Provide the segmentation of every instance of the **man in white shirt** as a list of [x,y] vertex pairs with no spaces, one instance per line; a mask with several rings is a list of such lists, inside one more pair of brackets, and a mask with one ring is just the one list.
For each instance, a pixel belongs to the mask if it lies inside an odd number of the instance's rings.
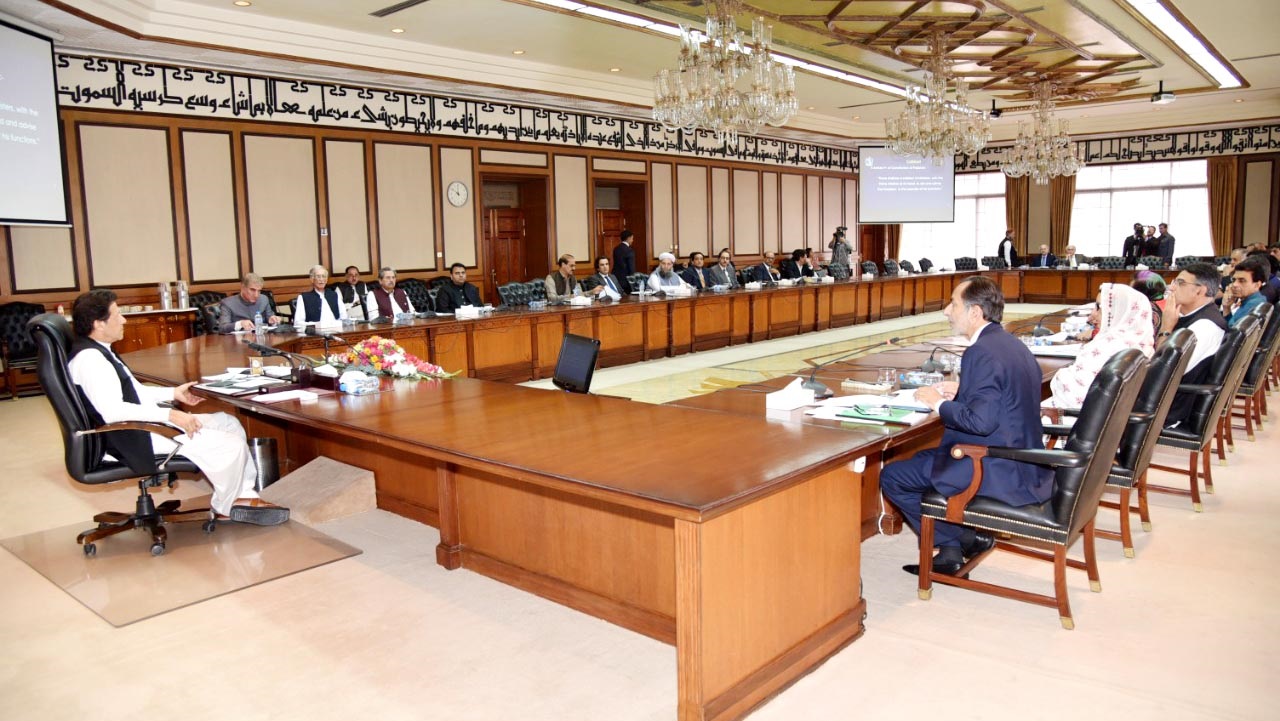
[[342,301],[336,289],[326,289],[328,272],[322,265],[315,265],[310,270],[312,289],[298,296],[295,311],[295,322],[318,323],[323,325],[337,323],[348,318],[346,305]]
[[[1207,377],[1213,361],[1227,330],[1227,324],[1221,312],[1213,302],[1219,286],[1217,269],[1206,263],[1193,263],[1182,269],[1169,285],[1157,344],[1177,329],[1189,328],[1195,337],[1196,343],[1182,377],[1182,384],[1202,384]],[[1177,392],[1165,421],[1166,427],[1174,426],[1189,417],[1194,407],[1195,394]]]
[[[123,338],[126,321],[116,302],[116,294],[108,290],[96,290],[79,296],[71,309],[76,336],[67,370],[90,410],[90,420],[99,425],[123,421],[142,421],[173,424],[186,432],[176,438],[180,454],[197,465],[214,489],[211,505],[217,518],[259,525],[275,525],[288,521],[289,510],[260,499],[255,489],[257,470],[246,445],[246,433],[235,418],[225,413],[194,415],[175,408],[166,408],[159,404],[176,401],[192,407],[204,400],[190,393],[191,382],[172,388],[146,386],[138,382],[120,358],[111,349],[111,344]],[[104,434],[105,451],[140,473],[155,472],[156,456],[170,453],[176,442],[144,431],[119,431]]]
[[671,252],[664,252],[659,255],[659,267],[650,274],[647,285],[654,292],[665,292],[689,286],[679,274],[674,271],[675,257]]
[[1059,259],[1059,263],[1073,269],[1078,268],[1081,263],[1088,263],[1084,256],[1081,256],[1076,253],[1076,249],[1074,245],[1069,245],[1065,248],[1063,258]]

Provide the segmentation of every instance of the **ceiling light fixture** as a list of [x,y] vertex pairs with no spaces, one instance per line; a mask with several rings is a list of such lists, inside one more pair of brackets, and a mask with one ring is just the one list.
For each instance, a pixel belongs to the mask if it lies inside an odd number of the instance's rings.
[[406,31],[402,28],[393,28],[389,31],[396,34],[401,34],[405,32]]
[[526,51],[522,49],[516,49],[512,51],[513,56],[514,55],[518,55],[516,56],[524,55]]
[[615,73],[620,72],[620,68],[616,67],[613,67],[609,68],[609,72],[611,72]]
[[681,48],[675,69],[664,69],[655,75],[653,118],[669,130],[680,128],[690,131],[699,127],[713,133],[718,144],[736,146],[739,133],[755,134],[766,124],[776,127],[784,125],[798,110],[792,67],[777,62],[771,54],[772,30],[759,15],[753,19],[750,43],[737,27],[736,18],[744,9],[741,0],[707,0],[706,34],[681,26]]
[[1216,53],[1212,51],[1194,34],[1178,20],[1160,0],[1123,0],[1127,5],[1149,22],[1187,55],[1192,61],[1213,78],[1219,88],[1233,88],[1242,86],[1241,80],[1224,64]]
[[985,146],[991,135],[988,114],[967,106],[967,82],[956,78],[954,100],[948,100],[947,94],[951,79],[947,50],[947,35],[935,28],[929,37],[929,57],[923,62],[924,86],[909,86],[906,106],[898,117],[885,119],[888,148],[899,155],[931,158],[935,165],[952,162],[956,154],[974,155]]
[[236,0],[233,4],[239,7],[248,7],[253,4],[248,0]]
[[1025,121],[1019,122],[1019,132],[1016,142],[1001,161],[1001,170],[1009,177],[1031,176],[1037,185],[1047,184],[1052,177],[1071,176],[1085,165],[1068,135],[1068,121],[1053,118],[1055,85],[1050,81],[1042,80],[1032,88],[1036,101],[1031,135],[1027,134]]
[[1166,92],[1163,88],[1163,82],[1161,79],[1157,92],[1153,93],[1150,100],[1153,104],[1164,105],[1172,103],[1177,98],[1173,92]]

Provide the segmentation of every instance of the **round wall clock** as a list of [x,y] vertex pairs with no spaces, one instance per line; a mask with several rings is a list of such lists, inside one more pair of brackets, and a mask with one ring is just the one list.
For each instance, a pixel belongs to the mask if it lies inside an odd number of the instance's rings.
[[456,207],[461,207],[466,203],[469,195],[468,187],[460,181],[453,181],[447,187],[447,198],[450,204]]

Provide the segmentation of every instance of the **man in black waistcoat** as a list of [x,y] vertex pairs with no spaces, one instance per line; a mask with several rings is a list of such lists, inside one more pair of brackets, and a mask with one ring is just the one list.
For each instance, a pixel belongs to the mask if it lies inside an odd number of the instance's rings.
[[437,311],[444,313],[453,312],[458,308],[464,306],[474,306],[478,307],[482,305],[477,288],[466,280],[467,276],[466,266],[456,261],[450,268],[450,282],[440,286],[436,299]]
[[[1206,263],[1193,263],[1181,270],[1169,286],[1157,343],[1179,328],[1189,328],[1195,336],[1196,343],[1181,380],[1182,384],[1200,384],[1205,380],[1226,332],[1227,324],[1220,309],[1213,303],[1219,284],[1219,275],[1215,267]],[[1196,394],[1177,392],[1165,422],[1166,427],[1172,427],[1189,417],[1195,404]]]
[[367,295],[371,289],[370,284],[360,279],[360,273],[357,266],[351,265],[344,270],[344,281],[334,286],[340,296],[343,304],[347,306],[349,316],[353,310],[359,309],[362,319],[368,319],[368,315],[365,300]]
[[119,431],[103,434],[105,453],[129,466],[136,473],[149,474],[157,472],[157,455],[166,455],[180,444],[179,454],[196,464],[214,489],[211,505],[216,517],[260,525],[275,525],[288,521],[289,510],[260,499],[255,489],[257,470],[247,448],[245,432],[237,419],[225,413],[195,415],[159,404],[176,401],[191,407],[204,400],[190,393],[191,382],[172,388],[148,386],[139,383],[110,345],[123,338],[126,320],[117,306],[115,292],[100,289],[81,295],[72,306],[73,322],[76,336],[67,368],[94,425],[124,421],[142,421],[172,424],[185,432],[174,440],[142,431]]
[[348,318],[346,307],[335,289],[325,287],[329,272],[322,266],[316,265],[311,268],[309,273],[313,288],[297,296],[295,323],[299,319],[307,323],[331,323],[340,321]]

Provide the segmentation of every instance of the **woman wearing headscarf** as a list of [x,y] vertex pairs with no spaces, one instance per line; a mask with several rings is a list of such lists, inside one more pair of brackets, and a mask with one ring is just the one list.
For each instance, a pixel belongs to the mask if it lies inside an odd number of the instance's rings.
[[1130,348],[1137,348],[1149,359],[1154,353],[1151,314],[1152,303],[1143,294],[1126,285],[1104,283],[1101,287],[1097,298],[1098,316],[1098,332],[1092,340],[1084,344],[1073,363],[1057,371],[1051,381],[1052,397],[1044,402],[1043,406],[1061,408],[1080,408],[1090,386],[1101,369],[1114,354]]

